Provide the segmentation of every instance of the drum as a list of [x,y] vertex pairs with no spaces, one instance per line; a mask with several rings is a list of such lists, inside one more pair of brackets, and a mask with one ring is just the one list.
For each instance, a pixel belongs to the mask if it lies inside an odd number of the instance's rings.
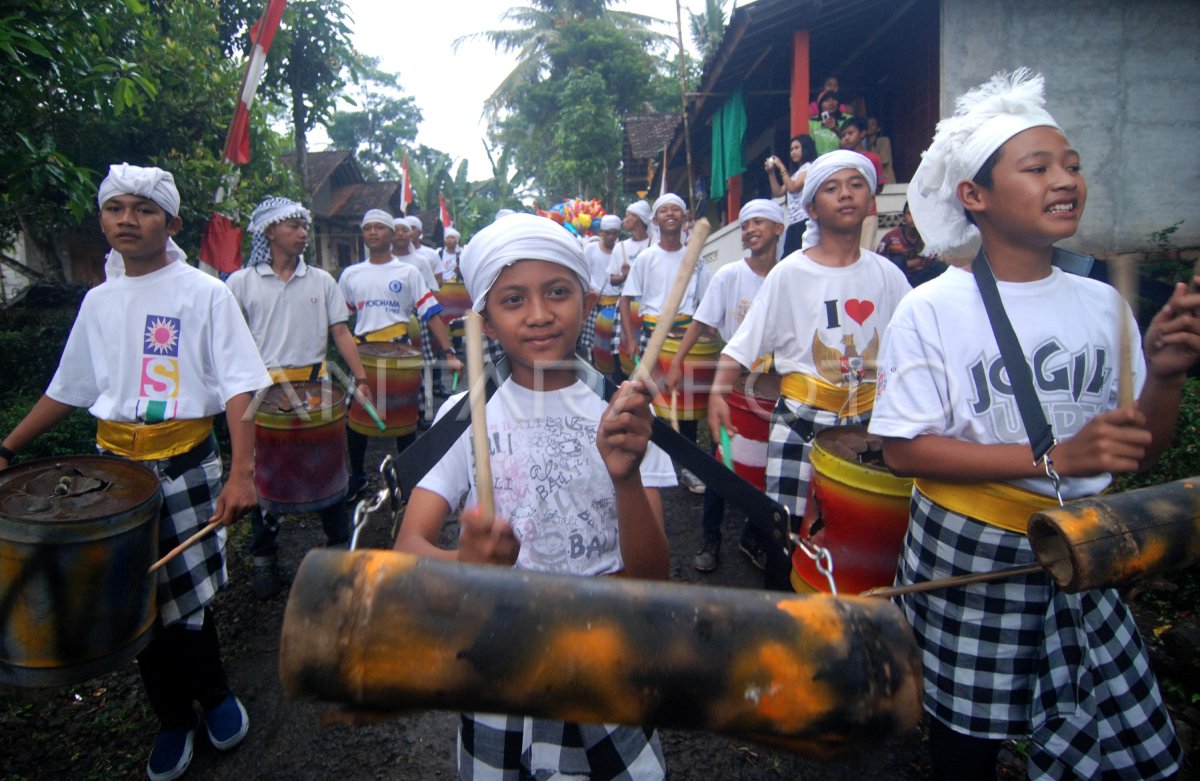
[[[698,420],[706,418],[709,392],[712,386],[721,349],[723,345],[718,337],[701,335],[684,359],[675,415],[678,420]],[[663,345],[658,359],[660,373],[665,374],[679,350],[685,329],[672,329]],[[665,394],[654,399],[653,406],[658,416],[669,420],[672,414],[670,396]]]
[[765,475],[771,416],[780,395],[781,376],[774,374],[766,374],[759,372],[746,372],[734,382],[733,389],[727,397],[732,425],[737,431],[731,435],[732,458],[735,472],[760,490],[765,490]]
[[613,334],[616,315],[616,305],[602,307],[595,322],[595,334],[592,352],[592,362],[596,369],[603,374],[611,375],[615,372]]
[[345,400],[345,393],[327,382],[305,381],[277,384],[269,388],[259,402],[255,415],[255,484],[261,506],[277,514],[314,512],[344,499],[347,486]]
[[[816,435],[811,452],[812,473],[807,504],[799,536],[831,551],[835,579],[840,592],[855,594],[868,589],[893,583],[908,518],[913,479],[896,477],[882,464],[882,438],[871,434],[862,425],[829,428]],[[827,581],[803,551],[798,548],[793,552],[792,582],[797,591],[829,589]]]
[[440,290],[435,293],[435,297],[442,308],[441,316],[448,322],[461,318],[471,309],[472,302],[464,284],[460,281],[447,281],[441,285]]
[[162,499],[159,481],[153,471],[128,459],[96,455],[33,460],[0,472],[0,683],[34,687],[71,685],[109,672],[132,659],[149,642],[156,615],[156,578],[146,572],[158,557],[158,525]]
[[348,426],[358,433],[370,436],[402,436],[416,432],[418,416],[418,399],[421,392],[421,370],[423,362],[420,350],[402,343],[378,342],[358,345],[359,353],[373,393],[377,410],[387,427],[382,432],[360,404],[351,404],[348,419]]

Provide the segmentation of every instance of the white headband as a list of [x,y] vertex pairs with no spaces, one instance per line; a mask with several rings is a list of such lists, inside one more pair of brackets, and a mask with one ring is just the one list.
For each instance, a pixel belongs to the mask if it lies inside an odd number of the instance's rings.
[[444,238],[448,238],[452,237],[457,239],[461,237],[460,233],[457,229],[453,228],[446,228],[444,231]]
[[[866,178],[871,194],[875,192],[877,181],[874,166],[870,159],[861,153],[850,150],[835,150],[819,156],[811,165],[807,174],[802,193],[802,202],[807,209],[811,205],[820,187],[833,175],[841,170],[850,169],[856,170]],[[802,248],[806,249],[818,245],[820,238],[820,228],[810,209],[810,216],[802,240]]]
[[494,222],[476,234],[464,251],[460,260],[460,271],[475,311],[482,312],[486,304],[486,295],[504,269],[520,260],[543,260],[563,265],[578,276],[585,292],[590,289],[590,267],[577,240],[567,231],[549,218],[523,213],[515,214]]
[[643,223],[645,227],[649,228],[652,221],[652,211],[650,205],[644,200],[639,200],[629,204],[626,208],[626,213],[631,213],[638,217]]
[[394,219],[391,214],[381,209],[371,209],[364,214],[361,222],[360,227],[363,228],[370,224],[379,224],[388,227],[389,229],[394,227]]
[[939,122],[933,142],[923,154],[921,162],[908,187],[907,196],[914,222],[924,240],[926,253],[957,256],[976,243],[979,235],[978,229],[968,221],[957,195],[958,183],[974,179],[983,165],[1008,139],[1029,128],[1041,126],[1060,127],[1044,108],[1044,78],[1024,67],[1010,73],[998,73],[985,83],[958,98],[954,115]]
[[781,225],[786,224],[786,220],[783,209],[780,205],[769,199],[753,199],[741,207],[739,214],[739,224],[743,224],[747,221],[754,218],[764,218]]
[[686,211],[686,207],[682,198],[678,195],[674,193],[663,193],[654,203],[652,213],[656,215],[661,207],[669,204],[673,204]]
[[620,230],[621,226],[621,219],[615,215],[606,214],[600,218],[599,230],[603,231],[614,230]]
[[109,172],[99,186],[97,200],[98,206],[102,207],[105,202],[115,196],[129,194],[139,196],[152,201],[165,210],[170,216],[179,216],[181,203],[180,195],[171,173],[155,167],[141,167],[122,163],[110,165]]
[[423,231],[423,224],[420,218],[415,215],[409,215],[404,218],[404,220],[410,228],[419,231]]

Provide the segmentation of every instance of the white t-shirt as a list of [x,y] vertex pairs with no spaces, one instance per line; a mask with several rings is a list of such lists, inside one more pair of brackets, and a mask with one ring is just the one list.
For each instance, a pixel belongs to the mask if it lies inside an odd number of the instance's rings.
[[[412,252],[423,258],[431,274],[436,275],[442,273],[441,262],[437,250],[422,244],[417,244],[412,246]],[[430,286],[432,291],[436,291],[440,289],[435,277],[434,284]]]
[[[883,340],[876,400],[869,430],[882,436],[908,438],[929,434],[982,444],[1029,443],[974,278],[970,272],[954,267],[915,290],[898,309]],[[1024,283],[997,282],[1004,308],[1033,370],[1038,398],[1059,441],[1072,437],[1092,417],[1117,406],[1118,314],[1130,320],[1136,392],[1144,385],[1145,369],[1136,323],[1119,294],[1106,284],[1053,269],[1046,279]],[[1109,474],[1086,478],[1062,478],[1063,498],[1096,494],[1110,483]],[[1047,496],[1054,495],[1048,479],[1043,478],[1014,481],[1016,485]]]
[[[532,571],[580,575],[608,575],[624,568],[619,546],[615,491],[596,444],[597,426],[607,404],[580,381],[557,392],[534,392],[508,379],[486,405],[489,439],[492,443],[491,463],[497,516],[510,522],[521,545],[516,567]],[[453,509],[477,503],[471,433],[468,429],[417,486],[441,495]],[[645,487],[668,487],[677,484],[669,457],[651,443],[639,470]],[[446,413],[464,394],[455,395],[442,406],[438,417]]]
[[904,273],[888,260],[864,248],[856,262],[843,268],[820,265],[798,251],[778,263],[769,273],[741,325],[722,351],[747,368],[760,356],[773,352],[775,366],[780,374],[800,372],[842,387],[874,379],[877,353],[883,332],[902,297],[911,290]]
[[751,304],[765,280],[765,276],[760,276],[749,266],[748,258],[728,264],[717,270],[693,316],[695,320],[717,329],[723,341],[728,342],[741,324]]
[[444,281],[453,281],[457,279],[457,267],[461,252],[461,248],[456,249],[454,253],[448,253],[444,247],[437,252]]
[[394,257],[391,261],[381,264],[365,261],[343,269],[338,285],[350,310],[357,313],[353,332],[357,335],[364,335],[408,320],[415,313],[422,321],[441,311],[441,307],[415,267]]
[[[788,208],[789,220],[788,225],[795,224],[808,219],[808,215],[804,207],[802,197],[802,190],[798,190],[794,192],[787,191],[786,196],[786,200]],[[811,162],[805,162],[791,175],[791,179],[795,181],[801,177],[810,168]]]
[[[674,283],[676,273],[685,253],[684,247],[674,251],[667,251],[657,244],[642,251],[632,266],[621,295],[633,298],[641,297],[640,316],[655,316],[660,313]],[[698,262],[690,278],[676,316],[689,316],[693,314],[705,292],[711,275],[706,263]]]
[[596,241],[585,246],[583,251],[589,265],[590,271],[591,287],[593,291],[600,292],[606,287],[611,287],[608,277],[608,270],[613,254],[604,250],[602,242]]
[[621,275],[623,266],[628,262],[631,272],[634,261],[639,254],[649,246],[649,236],[645,239],[639,240],[628,238],[618,242],[610,258],[608,272],[610,276],[601,292],[602,296],[621,295],[623,285],[612,285],[611,280],[611,275]]
[[265,262],[234,272],[226,282],[239,304],[264,361],[269,368],[286,368],[318,364],[326,359],[329,327],[348,321],[348,311],[342,294],[332,276],[322,269],[309,266],[301,259],[291,277],[285,283],[272,269],[270,263]]
[[272,383],[232,293],[222,282],[178,260],[148,275],[115,277],[87,292],[46,394],[60,403],[86,408],[98,419],[127,423],[195,419],[222,413],[228,400],[237,394],[256,391]]
[[422,253],[416,252],[410,248],[410,252],[402,256],[396,255],[393,256],[396,260],[403,264],[412,266],[420,274],[425,285],[430,291],[436,291],[440,289],[436,280],[433,267],[426,256]]

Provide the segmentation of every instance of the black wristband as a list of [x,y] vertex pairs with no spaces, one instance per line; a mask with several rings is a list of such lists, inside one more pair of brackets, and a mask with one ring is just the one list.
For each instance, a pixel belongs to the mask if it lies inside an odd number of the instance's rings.
[[11,463],[15,457],[16,453],[10,449],[0,444],[0,458],[4,458],[6,460]]

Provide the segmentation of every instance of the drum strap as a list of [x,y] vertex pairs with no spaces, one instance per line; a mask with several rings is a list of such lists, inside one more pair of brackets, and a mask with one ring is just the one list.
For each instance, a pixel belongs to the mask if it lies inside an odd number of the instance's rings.
[[[652,425],[651,440],[672,459],[695,474],[719,495],[745,512],[749,523],[764,531],[767,538],[781,540],[777,550],[785,550],[788,537],[788,514],[785,508],[718,461],[696,444],[672,429],[667,422],[655,416]],[[436,421],[427,432],[401,453],[394,463],[398,486],[403,497],[407,498],[432,465],[438,462],[471,423],[468,395],[464,394],[458,403]],[[617,389],[607,377],[582,360],[576,360],[577,377],[606,401],[610,400]],[[488,377],[486,393],[489,400],[508,373],[507,358],[502,358],[498,364],[487,363],[485,367]]]

